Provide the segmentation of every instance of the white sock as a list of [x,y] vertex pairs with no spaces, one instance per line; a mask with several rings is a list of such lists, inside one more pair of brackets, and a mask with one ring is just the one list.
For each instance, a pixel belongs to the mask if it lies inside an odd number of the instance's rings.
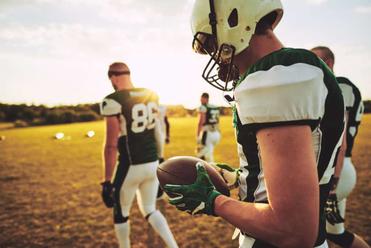
[[169,248],[178,248],[178,246],[173,236],[165,218],[160,211],[157,210],[151,214],[148,219],[148,221],[157,233],[158,233]]
[[119,245],[120,248],[130,248],[130,237],[129,239],[130,231],[130,225],[129,221],[125,223],[115,224],[115,226],[114,227],[117,239],[118,239]]

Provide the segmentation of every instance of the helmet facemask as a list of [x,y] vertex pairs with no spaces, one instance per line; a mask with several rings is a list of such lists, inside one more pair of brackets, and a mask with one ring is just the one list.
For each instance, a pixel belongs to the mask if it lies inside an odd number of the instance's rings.
[[239,78],[239,72],[237,67],[233,63],[234,58],[235,54],[235,49],[233,46],[226,44],[222,44],[218,49],[217,47],[216,38],[213,37],[213,35],[202,33],[197,33],[194,38],[193,43],[193,48],[197,53],[204,54],[208,54],[210,58],[206,66],[203,71],[202,76],[207,82],[216,88],[223,91],[229,91],[233,90],[234,82]]
[[231,45],[222,43],[218,48],[217,40],[216,17],[214,5],[214,0],[209,0],[210,8],[210,12],[209,16],[212,34],[201,32],[197,32],[194,36],[193,45],[192,43],[193,50],[197,53],[203,54],[207,54],[211,57],[203,71],[202,76],[207,82],[216,88],[223,91],[229,91],[233,90],[236,81],[239,77],[239,71],[237,67],[233,64],[235,53],[235,47]]
[[202,77],[210,84],[218,89],[225,91],[233,90],[239,77],[239,70],[237,66],[235,57],[249,47],[251,39],[256,31],[256,26],[263,17],[273,12],[276,14],[272,24],[272,29],[274,29],[282,17],[283,11],[281,0],[228,0],[195,0],[192,14],[191,25],[194,36],[193,43],[193,48],[197,53],[210,55],[210,59],[202,73]]

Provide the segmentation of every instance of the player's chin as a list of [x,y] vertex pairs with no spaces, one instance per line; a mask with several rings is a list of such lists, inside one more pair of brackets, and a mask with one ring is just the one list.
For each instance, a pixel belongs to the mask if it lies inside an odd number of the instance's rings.
[[236,79],[239,77],[239,73],[236,69],[235,67],[230,68],[230,64],[221,64],[219,67],[218,74],[218,76],[223,82],[227,82],[226,83]]

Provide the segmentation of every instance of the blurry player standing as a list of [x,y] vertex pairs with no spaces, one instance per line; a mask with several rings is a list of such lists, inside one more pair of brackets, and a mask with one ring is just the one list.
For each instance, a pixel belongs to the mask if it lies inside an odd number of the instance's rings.
[[[327,239],[342,247],[361,248],[365,248],[370,247],[360,237],[346,230],[345,231],[344,222],[346,207],[346,199],[356,185],[356,172],[351,160],[352,150],[355,138],[357,134],[364,108],[359,89],[348,79],[344,77],[337,77],[337,80],[342,91],[345,107],[346,105],[346,128],[335,171],[333,188],[330,193],[326,208],[327,212],[326,218],[327,218],[326,228],[327,232]],[[323,46],[319,46],[311,49],[314,53],[324,61],[329,67],[333,71],[335,61],[335,57],[333,53],[328,47]]]
[[170,124],[168,120],[167,113],[167,109],[165,105],[160,105],[159,108],[159,117],[161,136],[161,145],[162,147],[160,157],[160,163],[163,162],[164,158],[164,145],[170,143]]
[[161,151],[158,116],[158,98],[155,93],[147,89],[134,87],[131,81],[129,67],[120,61],[109,66],[108,76],[116,92],[105,97],[100,107],[106,123],[106,134],[104,146],[104,180],[102,184],[102,197],[106,207],[113,207],[114,225],[120,248],[130,248],[130,239],[129,212],[136,193],[139,208],[145,218],[164,241],[168,247],[178,247],[164,217],[155,207],[158,182],[156,175],[156,171],[158,164],[158,155]]
[[197,157],[205,160],[209,162],[214,162],[213,152],[214,154],[214,147],[218,144],[220,140],[219,119],[220,111],[218,107],[213,105],[209,104],[209,93],[202,93],[200,101],[201,101],[201,105],[198,110],[199,114],[199,119],[197,131]]
[[[160,163],[164,162],[164,158],[165,154],[164,155],[165,148],[165,144],[169,144],[170,142],[170,124],[168,120],[167,113],[167,109],[165,105],[159,105],[159,115],[160,131],[161,153],[159,156],[159,163]],[[156,199],[159,200],[163,199],[164,194],[162,189],[159,185]]]

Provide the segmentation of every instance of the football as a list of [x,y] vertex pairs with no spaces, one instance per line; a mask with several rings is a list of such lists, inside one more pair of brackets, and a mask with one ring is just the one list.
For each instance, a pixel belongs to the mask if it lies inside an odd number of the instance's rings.
[[157,169],[157,176],[159,180],[160,186],[162,187],[166,184],[188,185],[194,183],[196,179],[197,172],[196,168],[196,164],[201,163],[203,164],[212,182],[218,191],[224,195],[229,196],[230,194],[228,187],[221,175],[218,173],[214,167],[203,160],[195,157],[187,156],[176,156],[178,157],[173,157],[160,164]]

